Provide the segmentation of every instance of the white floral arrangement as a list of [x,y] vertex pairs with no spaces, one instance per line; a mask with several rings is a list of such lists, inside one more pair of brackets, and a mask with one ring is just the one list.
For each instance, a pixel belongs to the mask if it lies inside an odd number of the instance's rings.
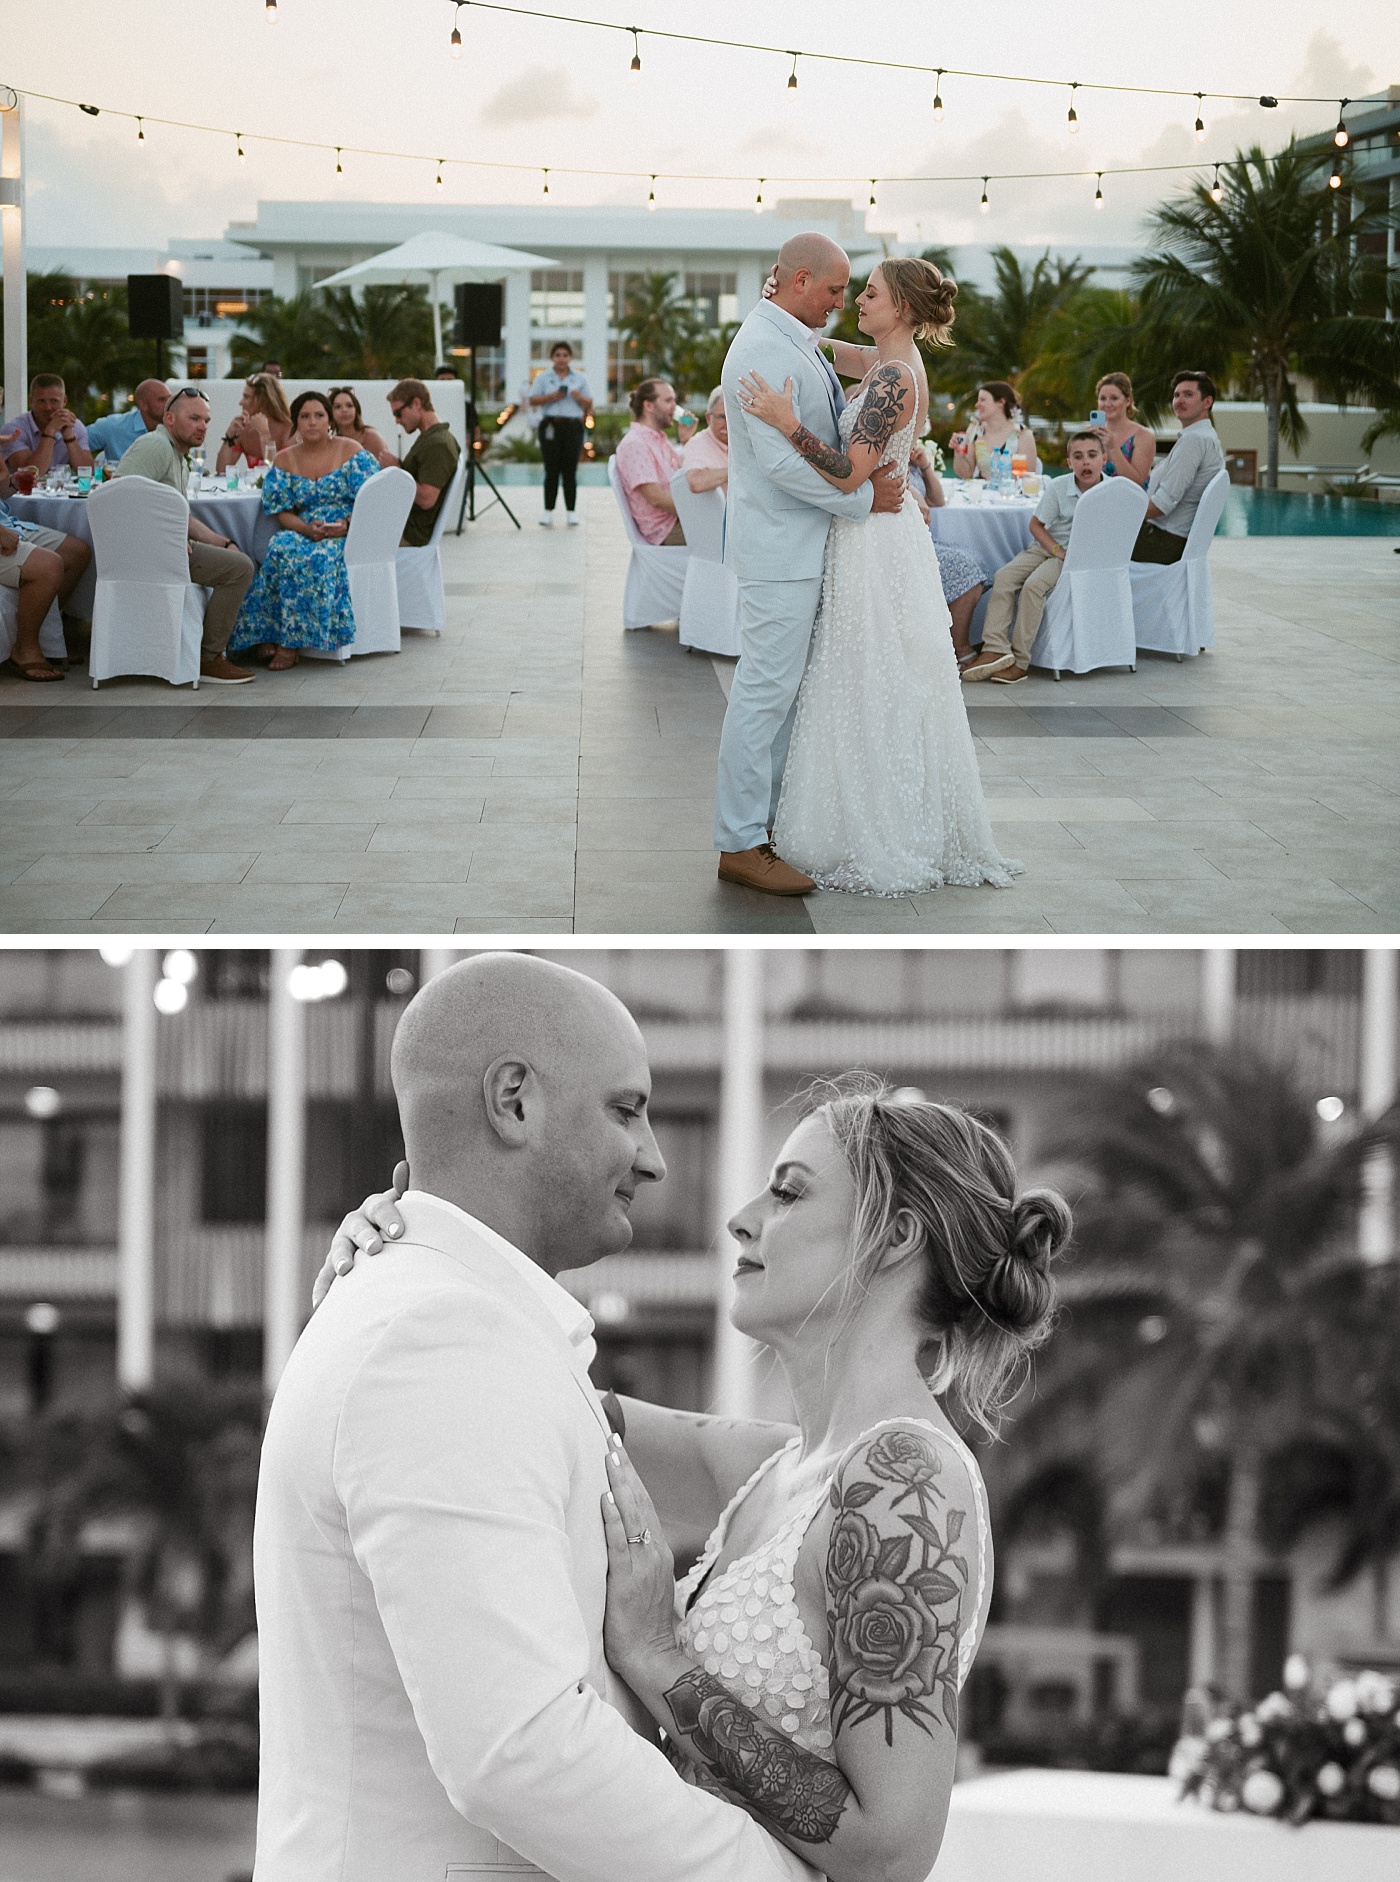
[[1173,1750],[1168,1773],[1181,1784],[1181,1794],[1222,1812],[1239,1810],[1300,1825],[1312,1818],[1400,1825],[1400,1695],[1392,1678],[1374,1671],[1317,1683],[1304,1657],[1294,1654],[1284,1668],[1284,1686],[1246,1711],[1196,1692],[1187,1697],[1186,1728]]
[[946,470],[946,461],[944,453],[941,447],[932,437],[924,439],[924,448],[928,456],[932,471],[936,474],[943,475]]

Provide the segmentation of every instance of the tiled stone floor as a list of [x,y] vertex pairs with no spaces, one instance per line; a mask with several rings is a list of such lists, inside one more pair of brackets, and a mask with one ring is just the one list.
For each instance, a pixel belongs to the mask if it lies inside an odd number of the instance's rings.
[[1027,862],[1027,874],[1009,892],[954,890],[887,901],[822,894],[787,903],[717,883],[710,836],[714,759],[724,706],[725,665],[681,650],[672,631],[622,635],[618,618],[627,551],[609,491],[582,491],[583,529],[540,531],[527,493],[518,535],[497,510],[445,546],[449,626],[442,639],[409,635],[401,655],[262,675],[248,688],[178,691],[142,679],[44,689],[0,678],[0,932],[649,933],[1392,932],[1400,923],[1400,565],[1389,539],[1220,539],[1213,548],[1219,649],[1192,663],[1145,657],[1137,671],[979,690],[968,699],[990,806],[1003,851]]

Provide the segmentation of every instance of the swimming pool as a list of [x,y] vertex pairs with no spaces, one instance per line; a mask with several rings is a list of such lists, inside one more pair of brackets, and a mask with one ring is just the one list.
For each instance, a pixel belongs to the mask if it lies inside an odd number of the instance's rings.
[[1225,509],[1216,533],[1229,537],[1252,536],[1400,536],[1400,504],[1235,486],[1228,491]]

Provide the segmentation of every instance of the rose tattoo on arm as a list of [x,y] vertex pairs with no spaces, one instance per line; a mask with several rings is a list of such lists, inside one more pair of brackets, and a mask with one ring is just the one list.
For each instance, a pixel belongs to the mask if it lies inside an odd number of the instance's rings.
[[735,1795],[749,1804],[768,1822],[785,1834],[813,1844],[830,1841],[852,1791],[837,1766],[802,1749],[786,1736],[769,1728],[718,1680],[700,1668],[692,1668],[664,1694],[679,1735],[688,1739],[691,1753]]
[[788,441],[816,468],[840,479],[849,478],[853,473],[853,467],[849,458],[839,448],[827,445],[800,423]]
[[958,1650],[962,1596],[968,1582],[967,1559],[956,1551],[965,1519],[962,1508],[947,1508],[940,1530],[938,1514],[947,1497],[937,1484],[943,1462],[933,1444],[914,1431],[897,1429],[882,1433],[842,1467],[829,1492],[835,1515],[828,1545],[826,1569],[833,1733],[882,1718],[886,1745],[892,1745],[896,1713],[930,1734],[941,1719],[956,1733],[958,1721]]

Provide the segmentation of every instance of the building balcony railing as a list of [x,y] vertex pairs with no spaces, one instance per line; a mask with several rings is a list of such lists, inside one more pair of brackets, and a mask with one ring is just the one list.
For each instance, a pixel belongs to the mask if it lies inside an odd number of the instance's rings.
[[118,1276],[118,1256],[115,1247],[56,1248],[52,1247],[0,1247],[0,1301],[30,1300],[105,1300],[115,1298]]

